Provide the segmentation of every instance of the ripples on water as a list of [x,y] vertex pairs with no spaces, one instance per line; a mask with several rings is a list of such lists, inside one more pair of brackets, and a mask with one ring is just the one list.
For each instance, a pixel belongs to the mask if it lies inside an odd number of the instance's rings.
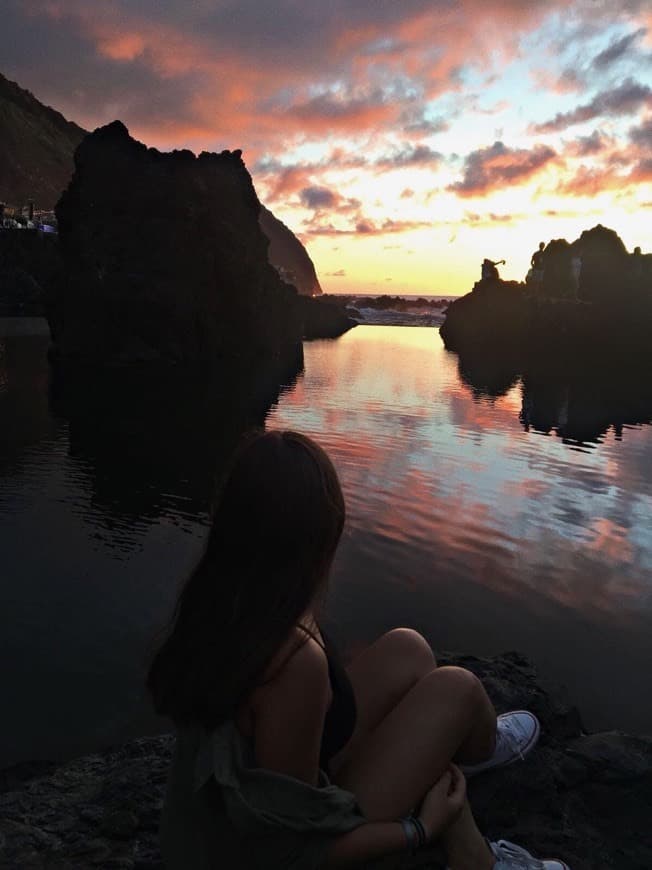
[[[316,437],[333,457],[345,488],[348,523],[335,566],[329,620],[343,643],[353,650],[391,626],[408,623],[424,632],[436,647],[481,654],[516,648],[532,656],[545,676],[566,683],[592,727],[618,727],[652,731],[652,702],[642,690],[649,682],[652,548],[652,428],[632,425],[574,444],[524,427],[522,386],[517,382],[497,398],[470,387],[459,377],[457,357],[445,351],[435,328],[361,326],[335,341],[317,341],[305,345],[305,372],[286,388],[267,416],[267,426],[298,429]],[[154,633],[169,613],[179,583],[197,557],[205,536],[211,474],[210,449],[223,450],[214,433],[228,426],[228,400],[220,404],[226,417],[209,428],[206,416],[174,421],[180,397],[154,398],[155,407],[166,406],[159,419],[140,419],[137,406],[97,416],[98,405],[80,398],[63,409],[48,390],[47,335],[8,335],[0,330],[0,538],[4,563],[0,625],[5,664],[1,763],[21,758],[63,756],[155,727],[142,696],[142,676]]]
[[648,636],[652,606],[652,473],[652,431],[649,426],[626,426],[620,438],[612,429],[590,442],[576,443],[523,428],[523,389],[519,382],[497,398],[472,390],[460,380],[457,355],[446,353],[436,330],[393,327],[359,327],[336,342],[315,342],[305,347],[305,376],[268,416],[269,426],[296,428],[318,438],[333,456],[343,481],[349,514],[346,536],[337,561],[332,613],[335,628],[353,647],[393,625],[403,623],[419,627],[437,647],[484,653],[516,648],[533,656],[545,675],[566,683],[591,725],[652,729],[652,703],[640,700],[640,686],[647,684],[652,645]]

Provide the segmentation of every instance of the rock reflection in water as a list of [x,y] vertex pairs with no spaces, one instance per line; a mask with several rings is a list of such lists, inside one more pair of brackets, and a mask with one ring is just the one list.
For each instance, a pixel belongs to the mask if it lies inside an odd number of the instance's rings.
[[612,428],[617,438],[622,437],[624,427],[652,422],[652,384],[640,369],[628,367],[618,371],[577,375],[552,372],[546,377],[540,373],[523,376],[523,405],[520,418],[526,430],[532,429],[545,433],[554,431],[564,440],[578,443],[597,442]]
[[572,369],[554,362],[527,367],[519,364],[513,355],[498,355],[494,352],[476,352],[459,353],[458,370],[460,379],[471,391],[474,397],[495,399],[506,395],[521,379],[522,387],[522,405],[519,418],[525,430],[549,434],[554,432],[565,441],[580,444],[598,442],[611,428],[619,439],[625,427],[652,423],[652,384],[644,369],[633,361]]
[[72,373],[49,370],[46,358],[48,335],[0,338],[4,350],[0,366],[0,536],[5,569],[0,587],[0,634],[9,664],[2,675],[4,699],[0,739],[0,767],[25,758],[60,758],[87,751],[134,734],[154,731],[163,724],[155,719],[144,696],[143,677],[153,641],[168,618],[177,590],[201,552],[213,489],[244,429],[263,424],[266,412],[301,371],[301,357],[283,367],[222,369],[220,377],[187,377],[172,369],[157,374],[140,371]]
[[93,515],[103,528],[102,537],[115,543],[116,528],[121,529],[120,545],[128,547],[138,538],[129,532],[134,523],[150,523],[173,512],[177,520],[185,514],[193,520],[208,514],[216,485],[237,441],[248,427],[263,426],[266,413],[285,388],[289,389],[301,370],[302,356],[289,364],[265,367],[224,365],[217,375],[202,375],[169,369],[163,371],[137,368],[118,371],[53,372],[50,392],[52,413],[68,422],[70,456],[85,466],[91,479]]

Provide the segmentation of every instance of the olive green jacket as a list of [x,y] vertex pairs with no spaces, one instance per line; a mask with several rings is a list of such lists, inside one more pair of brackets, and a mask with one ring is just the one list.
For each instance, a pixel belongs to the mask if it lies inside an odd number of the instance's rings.
[[161,845],[165,867],[169,870],[315,870],[322,864],[333,836],[350,831],[366,821],[352,794],[330,783],[325,773],[320,770],[317,788],[297,779],[257,767],[251,743],[241,735],[233,721],[229,720],[209,735],[199,727],[180,730],[169,778],[161,825]]

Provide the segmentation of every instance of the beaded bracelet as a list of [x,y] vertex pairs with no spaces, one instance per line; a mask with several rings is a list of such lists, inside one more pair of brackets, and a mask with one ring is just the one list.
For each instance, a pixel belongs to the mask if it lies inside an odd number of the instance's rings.
[[407,847],[413,854],[427,842],[427,838],[424,825],[418,817],[411,816],[400,819],[401,826],[406,837]]

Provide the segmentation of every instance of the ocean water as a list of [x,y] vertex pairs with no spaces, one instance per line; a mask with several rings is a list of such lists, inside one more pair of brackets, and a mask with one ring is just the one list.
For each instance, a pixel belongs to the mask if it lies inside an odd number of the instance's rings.
[[[266,426],[297,429],[317,438],[334,459],[345,491],[348,519],[334,567],[327,619],[331,631],[351,653],[391,627],[407,624],[423,632],[436,648],[486,655],[514,648],[532,657],[545,681],[564,684],[590,727],[652,732],[652,699],[647,691],[652,654],[652,427],[643,423],[645,407],[612,424],[583,398],[578,408],[568,391],[544,407],[517,379],[507,379],[499,390],[478,384],[444,348],[436,327],[360,326],[338,339],[305,344],[305,371],[286,385],[265,416]],[[45,354],[49,337],[35,321],[0,322],[0,541],[4,565],[0,582],[3,712],[0,722],[0,765],[28,758],[61,758],[163,727],[150,712],[141,686],[147,662],[182,581],[197,558],[206,535],[213,464],[231,449],[233,395],[214,396],[215,414],[196,404],[194,417],[172,386],[142,403],[125,404],[96,385],[63,400],[51,382]]]

